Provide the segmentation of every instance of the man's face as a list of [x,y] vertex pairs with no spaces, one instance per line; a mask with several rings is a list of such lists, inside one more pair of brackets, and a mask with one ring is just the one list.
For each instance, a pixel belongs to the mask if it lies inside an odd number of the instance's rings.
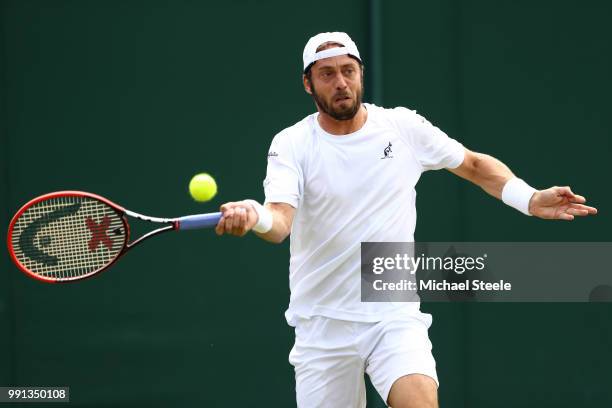
[[344,55],[318,60],[311,68],[311,81],[304,75],[304,84],[306,91],[312,95],[315,102],[320,110],[337,120],[348,120],[353,118],[359,110],[362,101],[363,85],[363,78],[360,65],[355,59]]

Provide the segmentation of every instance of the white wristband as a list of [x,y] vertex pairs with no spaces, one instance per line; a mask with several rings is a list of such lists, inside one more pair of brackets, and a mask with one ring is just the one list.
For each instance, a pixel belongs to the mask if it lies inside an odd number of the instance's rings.
[[271,212],[266,208],[254,200],[248,199],[246,202],[250,203],[258,214],[258,222],[253,228],[254,231],[260,233],[265,233],[271,230],[273,225],[273,217]]
[[502,201],[506,204],[520,211],[526,215],[532,216],[529,212],[529,203],[532,196],[537,190],[529,185],[521,179],[515,177],[506,182],[502,191]]

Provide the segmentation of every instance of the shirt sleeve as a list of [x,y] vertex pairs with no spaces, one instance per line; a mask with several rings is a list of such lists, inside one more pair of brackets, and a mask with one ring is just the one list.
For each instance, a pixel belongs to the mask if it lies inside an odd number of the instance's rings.
[[412,148],[424,171],[429,170],[435,170],[445,168],[455,168],[460,166],[464,159],[465,149],[462,144],[446,135],[443,131],[433,125],[422,116],[411,110],[404,108],[395,108],[396,118],[399,127],[400,133],[405,140]]
[[301,198],[302,174],[301,168],[296,158],[289,134],[285,132],[281,132],[274,137],[268,152],[268,160],[266,177],[263,183],[266,198],[265,203],[275,203],[280,202],[289,204],[295,208],[298,208],[298,204]]

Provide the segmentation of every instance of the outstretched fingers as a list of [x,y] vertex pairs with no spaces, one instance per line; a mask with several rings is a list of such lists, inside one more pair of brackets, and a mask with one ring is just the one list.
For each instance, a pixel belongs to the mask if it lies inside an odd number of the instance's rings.
[[582,217],[590,215],[594,215],[598,212],[596,208],[580,204],[570,204],[566,206],[563,206],[557,215],[557,219],[571,221],[577,216]]
[[557,219],[569,221],[572,221],[574,218],[574,216],[566,212],[562,212],[558,214]]
[[597,209],[594,207],[589,206],[581,204],[571,204],[568,209],[569,212],[571,209],[571,214],[581,216],[593,215],[597,214]]
[[563,210],[559,212],[558,217],[559,219],[568,220],[573,220],[575,216],[582,216],[595,215],[598,211],[595,207],[584,205],[586,199],[584,196],[573,193],[569,185],[564,187],[556,187],[556,191],[559,196],[565,199],[567,204]]

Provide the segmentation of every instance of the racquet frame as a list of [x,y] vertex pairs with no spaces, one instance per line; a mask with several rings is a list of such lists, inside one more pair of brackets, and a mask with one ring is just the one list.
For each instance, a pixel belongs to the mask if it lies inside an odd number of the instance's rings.
[[[71,190],[50,193],[34,198],[22,206],[13,217],[9,225],[7,240],[7,244],[11,258],[15,265],[22,271],[32,278],[49,283],[62,283],[85,279],[98,274],[113,265],[117,260],[131,249],[153,236],[166,232],[180,229],[180,218],[163,218],[146,216],[126,209],[119,205],[99,195],[87,192]],[[122,248],[112,260],[100,268],[83,276],[71,277],[67,277],[60,279],[47,277],[39,275],[31,271],[20,263],[13,250],[12,239],[14,226],[18,218],[31,207],[43,201],[59,197],[88,197],[102,202],[114,209],[119,216],[125,229],[125,240]],[[126,215],[143,221],[160,224],[166,224],[165,226],[155,229],[144,234],[134,241],[130,243],[130,228]]]

